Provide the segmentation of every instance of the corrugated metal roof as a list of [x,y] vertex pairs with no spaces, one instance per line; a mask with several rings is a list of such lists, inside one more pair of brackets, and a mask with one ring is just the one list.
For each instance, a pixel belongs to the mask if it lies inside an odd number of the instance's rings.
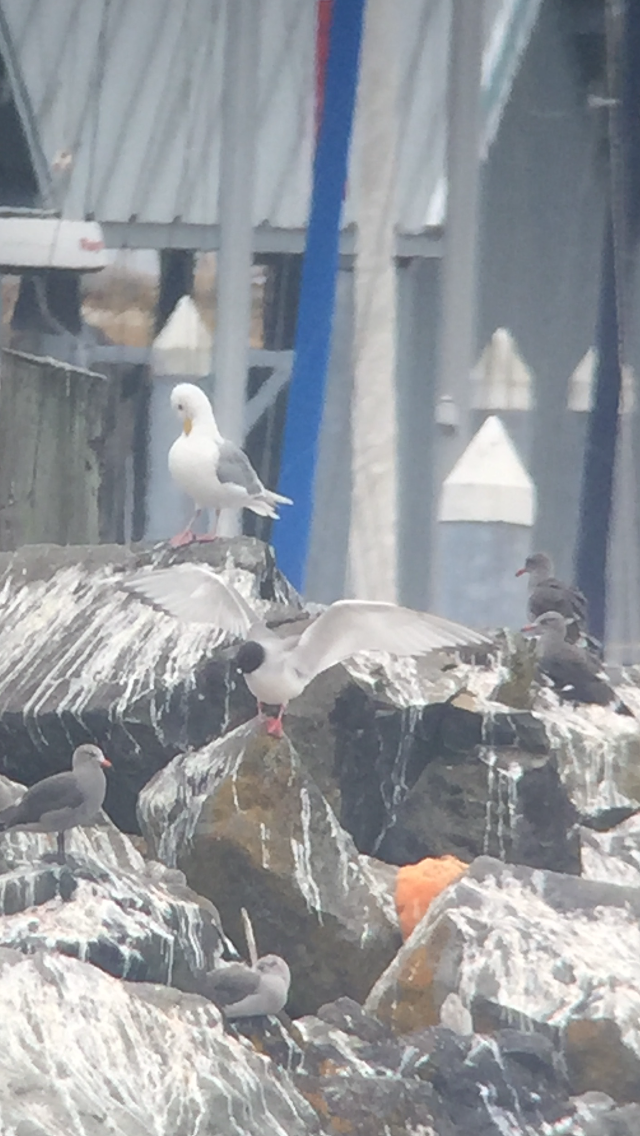
[[[179,220],[190,225],[217,225],[221,121],[220,113],[227,0],[40,0],[0,0],[7,44],[30,101],[42,151],[49,168],[53,196],[68,218],[94,216],[102,222],[166,224]],[[261,8],[259,84],[254,225],[297,230],[305,227],[309,204],[313,148],[315,4],[312,0],[263,0]],[[413,234],[444,220],[445,109],[450,0],[401,0],[397,224],[399,232]],[[542,0],[486,0],[486,30],[483,81],[484,141],[488,147],[508,94],[520,52],[526,43]],[[344,209],[345,227],[354,219],[354,201],[350,190]]]

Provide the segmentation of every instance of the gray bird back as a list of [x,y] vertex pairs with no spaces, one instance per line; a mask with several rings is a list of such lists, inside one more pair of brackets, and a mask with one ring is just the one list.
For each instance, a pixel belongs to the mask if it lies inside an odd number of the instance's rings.
[[72,772],[64,772],[48,778],[31,787],[16,807],[16,811],[10,822],[12,824],[24,824],[37,823],[46,814],[65,809],[76,809],[83,805],[85,799]]
[[217,470],[218,479],[222,483],[230,483],[241,486],[251,495],[258,495],[264,491],[264,487],[257,475],[245,453],[234,444],[225,440],[220,447]]

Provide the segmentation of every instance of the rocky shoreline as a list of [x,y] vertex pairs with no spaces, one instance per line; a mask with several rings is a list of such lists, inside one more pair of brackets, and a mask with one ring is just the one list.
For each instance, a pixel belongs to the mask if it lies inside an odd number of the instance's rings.
[[[118,584],[142,565],[199,557],[223,572],[274,623],[308,618],[302,603],[258,540],[239,538],[192,550],[31,547],[0,556],[0,801],[10,805],[32,782],[68,766],[73,746],[91,739],[114,763],[102,819],[70,834],[68,866],[43,861],[55,838],[22,833],[0,833],[0,1006],[6,1039],[0,1065],[0,1132],[29,1136],[260,1134],[332,1133],[458,1136],[631,1136],[640,1130],[640,740],[639,723],[600,706],[571,709],[529,683],[526,645],[501,632],[492,651],[402,660],[362,656],[319,677],[290,708],[282,741],[257,730],[254,703],[233,667],[233,649],[206,627],[183,628],[125,594]],[[240,908],[250,911],[260,953],[281,953],[293,971],[289,1005],[281,1018],[228,1023],[204,994],[206,973],[244,948]],[[444,854],[459,856],[470,868],[441,894],[403,945],[393,901],[397,866]],[[640,712],[640,688],[626,675],[623,700]]]

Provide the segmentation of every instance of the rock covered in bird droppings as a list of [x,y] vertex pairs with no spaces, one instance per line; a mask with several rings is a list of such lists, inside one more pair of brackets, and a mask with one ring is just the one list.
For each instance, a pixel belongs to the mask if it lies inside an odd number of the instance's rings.
[[119,981],[80,960],[39,953],[29,959],[12,951],[0,951],[0,1018],[3,1023],[3,1043],[0,1058],[0,1126],[5,1133],[39,1132],[44,1136],[95,1136],[100,1131],[126,1136],[190,1136],[215,1132],[217,1136],[310,1136],[322,1130],[314,1112],[286,1074],[271,1066],[245,1043],[226,1035],[218,1009],[203,998],[160,986]]
[[0,861],[6,870],[0,876],[0,945],[32,953],[44,948],[86,960],[117,977],[171,984],[190,991],[196,988],[200,974],[213,966],[223,950],[223,937],[217,912],[211,903],[186,887],[183,877],[160,864],[147,864],[125,836],[105,818],[99,823],[68,833],[66,865],[48,864],[45,858],[55,846],[55,837],[15,832],[0,833]]
[[135,551],[118,546],[82,547],[28,546],[14,553],[0,553],[0,771],[28,784],[68,767],[74,745],[90,740],[101,746],[115,768],[108,778],[106,810],[125,831],[135,831],[135,799],[141,786],[180,749],[205,743],[233,722],[243,721],[255,714],[255,702],[234,672],[227,639],[215,629],[201,625],[182,625],[128,595],[120,586],[131,574],[150,564],[166,565],[185,558],[205,560],[221,571],[262,614],[275,604],[280,612],[299,605],[296,594],[276,569],[271,550],[259,541],[241,537],[177,552],[162,546],[150,551]]
[[364,1008],[401,1034],[429,1023],[436,1023],[446,996],[455,991],[471,1014],[475,1030],[489,1032],[521,1021],[566,1045],[575,1090],[597,1089],[611,1093],[618,1100],[640,1099],[640,1033],[637,1024],[640,1013],[640,890],[505,864],[484,857],[472,863],[466,875],[442,893],[370,993]]
[[[432,658],[374,662],[373,656],[350,661],[345,668],[353,680],[340,689],[331,718],[335,739],[335,765],[341,824],[352,834],[359,850],[396,864],[413,863],[428,856],[452,854],[467,861],[486,853],[514,862],[577,874],[580,869],[575,820],[599,817],[614,808],[640,806],[640,726],[636,718],[623,717],[606,707],[560,705],[552,691],[537,691],[532,710],[516,709],[497,701],[506,677],[499,649],[481,663],[461,661],[442,670],[444,659]],[[618,689],[625,702],[640,713],[640,688],[627,683]]]
[[330,1132],[354,1132],[366,1136],[387,1130],[398,1133],[428,1131],[449,1136],[531,1136],[554,1131],[551,1125],[574,1115],[561,1059],[548,1040],[515,1030],[500,1030],[493,1038],[461,1037],[441,1026],[424,1029],[399,1037],[347,998],[321,1008],[317,1015],[300,1018],[291,1026],[298,1054],[293,1074],[296,1083],[324,1119]]
[[261,954],[275,953],[286,959],[293,975],[288,1009],[292,1014],[313,1010],[321,1003],[344,993],[361,1000],[401,943],[392,897],[366,858],[360,858],[352,842],[286,739],[277,742],[249,723],[204,749],[179,756],[145,787],[139,801],[140,823],[152,854],[184,871],[191,886],[216,903],[226,931],[237,944],[242,937],[238,911],[243,905],[251,913]]

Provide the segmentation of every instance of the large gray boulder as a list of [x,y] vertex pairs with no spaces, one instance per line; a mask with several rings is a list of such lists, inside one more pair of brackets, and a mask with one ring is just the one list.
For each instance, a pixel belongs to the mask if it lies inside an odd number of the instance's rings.
[[117,980],[85,962],[42,952],[28,958],[14,951],[0,950],[0,1017],[3,1023],[3,1042],[0,1052],[0,1131],[17,1136],[91,1136],[109,1132],[121,1136],[239,1136],[312,1136],[322,1130],[315,1113],[287,1076],[242,1041],[226,1035],[218,1009],[203,998],[161,986]]
[[179,756],[155,776],[140,795],[138,815],[151,855],[183,870],[191,887],[214,902],[227,932],[237,944],[241,941],[240,908],[245,906],[253,920],[260,953],[278,953],[288,961],[293,977],[289,1005],[291,1014],[311,1012],[321,1003],[344,994],[362,1000],[401,944],[390,885],[357,850],[286,738],[277,742],[249,723],[201,750]]
[[80,547],[28,546],[14,553],[0,553],[0,772],[28,784],[69,766],[73,747],[89,739],[102,746],[115,767],[109,781],[105,808],[122,830],[135,831],[135,799],[140,788],[165,763],[186,747],[202,744],[255,713],[255,704],[243,681],[238,681],[223,635],[204,626],[184,626],[146,606],[119,588],[128,574],[147,564],[165,565],[186,558],[203,560],[219,569],[265,614],[276,602],[281,613],[297,603],[295,594],[277,570],[269,547],[247,537],[174,551],[165,546],[137,551],[118,546]]
[[[363,655],[318,677],[287,711],[286,732],[302,762],[359,851],[397,865],[448,852],[468,862],[483,853],[532,866],[575,873],[581,869],[575,821],[600,822],[640,807],[640,725],[605,708],[559,706],[555,695],[532,689],[530,660],[523,645],[513,650],[508,637],[498,636],[497,648],[482,652],[443,652],[418,660]],[[238,538],[180,550],[33,546],[0,556],[0,771],[28,784],[68,766],[74,744],[91,738],[103,747],[114,764],[106,801],[107,812],[124,831],[136,832],[136,797],[142,786],[179,753],[199,748],[255,715],[255,703],[233,665],[235,646],[206,626],[186,626],[146,606],[119,588],[132,570],[189,559],[206,560],[243,591],[260,613],[275,621],[306,617],[299,598],[276,569],[271,550],[257,540]],[[640,703],[640,688],[627,684],[620,691],[631,708]]]
[[368,997],[364,1009],[401,1034],[439,1021],[446,997],[455,993],[469,1012],[475,1031],[489,1033],[520,1023],[553,1039],[562,1046],[574,1092],[597,1090],[609,1093],[617,1102],[640,1101],[640,1035],[636,1027],[640,1009],[640,889],[503,864],[489,858],[479,858],[465,875],[439,896]]
[[[527,690],[527,706],[504,703],[505,691],[519,704],[522,695],[505,678],[505,655],[499,641],[497,649],[454,662],[435,655],[423,659],[382,661],[370,655],[349,661],[345,667],[352,681],[339,691],[332,716],[341,804],[340,821],[352,833],[358,849],[399,865],[448,852],[468,861],[487,853],[512,862],[578,874],[581,868],[575,822],[607,819],[614,810],[640,807],[640,722],[603,707],[560,705],[554,693],[540,689]],[[628,683],[619,689],[631,707],[640,702],[640,689]]]
[[[21,832],[0,832],[0,946],[14,948],[29,954],[42,949],[80,958],[115,976],[133,980],[170,984],[188,991],[199,989],[201,975],[215,966],[226,945],[217,911],[211,903],[188,888],[183,874],[155,861],[145,861],[130,841],[104,815],[94,824],[67,834],[67,863],[63,866],[48,860],[55,847],[55,837]],[[17,799],[25,789],[2,779],[1,795]]]

